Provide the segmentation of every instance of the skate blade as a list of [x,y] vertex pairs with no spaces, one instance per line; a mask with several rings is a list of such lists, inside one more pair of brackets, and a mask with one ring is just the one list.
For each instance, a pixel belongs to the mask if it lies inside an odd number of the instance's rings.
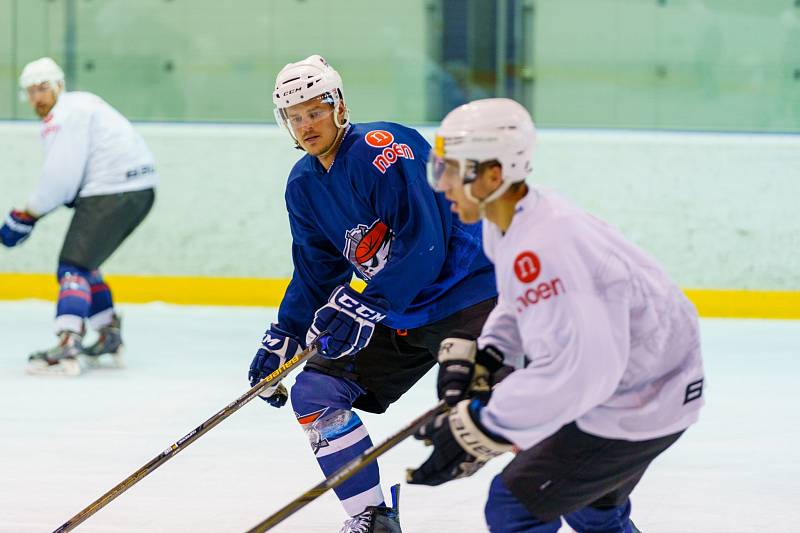
[[122,347],[115,353],[109,353],[96,356],[83,355],[82,358],[86,367],[92,369],[100,369],[113,370],[125,368],[125,365],[123,355],[123,348]]
[[82,371],[79,361],[74,360],[62,360],[56,364],[50,365],[46,361],[40,360],[29,361],[26,372],[31,375],[55,375],[76,377],[80,375]]

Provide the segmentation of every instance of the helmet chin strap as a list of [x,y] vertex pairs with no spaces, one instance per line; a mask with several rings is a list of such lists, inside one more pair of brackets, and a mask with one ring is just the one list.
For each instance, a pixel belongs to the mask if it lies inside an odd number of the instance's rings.
[[472,183],[464,184],[464,192],[467,199],[478,206],[480,218],[485,218],[485,213],[487,205],[491,203],[500,197],[509,189],[512,184],[511,181],[504,180],[498,187],[485,198],[479,199],[472,194]]
[[318,158],[323,158],[327,156],[332,152],[338,149],[339,146],[349,125],[349,121],[345,121],[345,125],[339,125],[337,116],[334,119],[336,125],[338,129],[336,137],[330,147],[324,152],[316,156]]
[[334,107],[334,122],[337,128],[342,129],[349,124],[349,116],[350,118],[349,108],[345,108],[344,118],[344,122],[340,124],[338,115],[341,103],[342,102],[337,102]]

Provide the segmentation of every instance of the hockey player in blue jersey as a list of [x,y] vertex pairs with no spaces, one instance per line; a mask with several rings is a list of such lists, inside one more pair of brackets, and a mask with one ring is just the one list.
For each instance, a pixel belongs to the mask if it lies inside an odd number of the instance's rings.
[[[306,432],[319,465],[327,476],[373,444],[355,409],[381,414],[435,364],[440,342],[454,331],[468,339],[475,339],[494,304],[496,293],[491,265],[481,251],[480,225],[464,226],[451,211],[447,200],[428,186],[425,172],[430,146],[415,130],[389,122],[350,124],[339,74],[317,54],[300,62],[289,64],[278,74],[274,96],[277,122],[286,127],[297,147],[307,152],[291,170],[285,193],[291,231],[294,274],[280,306],[277,323],[270,325],[250,366],[249,379],[253,385],[325,330],[328,334],[323,353],[310,360],[292,388],[291,399],[295,415]],[[373,463],[335,490],[350,518],[345,523],[343,532],[400,531],[397,508],[385,506],[377,463]],[[281,407],[289,395],[281,384],[262,395],[272,406]],[[368,284],[360,294],[349,285],[353,273]]]

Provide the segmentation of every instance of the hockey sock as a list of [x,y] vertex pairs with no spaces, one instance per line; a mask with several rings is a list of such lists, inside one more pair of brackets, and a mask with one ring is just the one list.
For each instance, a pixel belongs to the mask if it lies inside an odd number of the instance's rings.
[[490,531],[494,532],[517,531],[524,531],[530,533],[555,533],[561,528],[561,520],[557,519],[549,522],[543,522],[531,514],[523,505],[506,487],[500,475],[496,475],[490,486],[489,495],[484,511],[487,525]]
[[[296,415],[307,434],[316,458],[326,478],[373,445],[366,428],[357,414],[351,410],[352,403],[363,391],[351,381],[311,371],[300,373],[291,391],[292,403]],[[334,490],[348,515],[353,516],[364,511],[367,506],[384,505],[377,462],[372,462]]]
[[615,507],[605,508],[585,507],[579,510],[569,514],[564,517],[568,524],[574,529],[578,531],[590,531],[594,533],[631,533],[630,513],[631,509],[631,504],[629,499],[625,504]]
[[88,279],[91,291],[91,304],[89,312],[89,322],[93,329],[98,330],[110,324],[114,313],[112,296],[110,288],[105,282],[99,270],[92,270]]
[[59,283],[59,293],[56,311],[56,331],[68,330],[79,333],[83,333],[83,322],[88,316],[91,304],[91,291],[88,279],[90,274],[88,270],[61,262],[58,267],[57,276]]

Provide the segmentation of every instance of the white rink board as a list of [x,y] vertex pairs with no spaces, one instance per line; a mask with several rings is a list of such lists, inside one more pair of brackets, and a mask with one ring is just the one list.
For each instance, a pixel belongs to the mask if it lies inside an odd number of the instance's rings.
[[[792,290],[800,288],[800,217],[796,216],[800,185],[800,135],[768,135],[602,130],[557,130],[541,129],[530,182],[558,189],[578,204],[620,228],[625,235],[657,258],[681,287]],[[286,278],[292,275],[291,240],[283,195],[287,174],[301,153],[293,148],[286,133],[274,126],[185,124],[135,124],[155,154],[161,179],[155,206],[147,219],[103,267],[105,273]],[[21,207],[38,178],[42,158],[34,122],[0,122],[0,217],[13,207]],[[53,272],[71,213],[62,208],[38,223],[33,235],[19,250],[0,249],[0,272]],[[433,127],[419,129],[430,141]]]
[[[247,389],[246,375],[251,355],[263,329],[275,315],[275,309],[182,307],[157,304],[122,306],[129,367],[123,371],[95,371],[75,379],[26,376],[23,371],[26,353],[51,344],[53,305],[42,302],[0,302],[0,533],[21,533],[51,531]],[[655,463],[633,495],[633,518],[645,533],[742,533],[758,531],[789,531],[800,522],[799,386],[800,321],[702,320],[707,376],[707,405],[698,424]],[[256,399],[85,522],[77,531],[89,533],[158,532],[239,532],[245,530],[321,480],[321,475],[289,408],[274,410]],[[484,532],[482,509],[490,479],[507,460],[494,460],[479,475],[434,489],[404,485],[401,497],[401,519],[405,532]],[[374,441],[379,441],[435,403],[432,373],[382,416],[364,415]],[[344,516],[332,492],[314,502],[273,531],[279,532],[326,533],[338,531]],[[384,487],[403,478],[405,467],[418,465],[427,453],[419,443],[408,441],[388,453],[381,462]]]

